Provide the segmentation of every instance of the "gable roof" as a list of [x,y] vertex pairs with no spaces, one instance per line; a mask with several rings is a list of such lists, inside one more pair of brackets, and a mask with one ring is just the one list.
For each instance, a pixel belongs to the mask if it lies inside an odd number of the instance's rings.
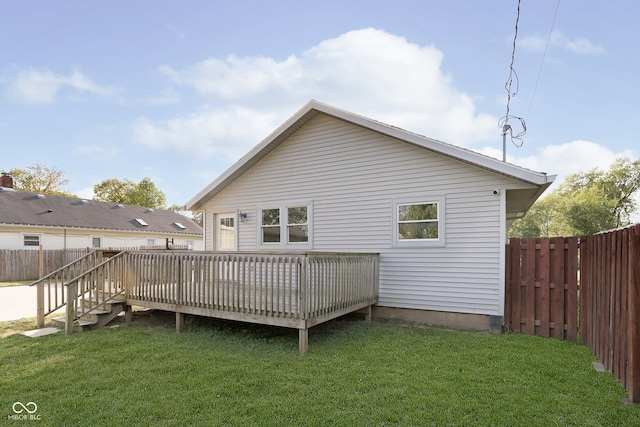
[[115,203],[46,194],[18,191],[10,188],[0,187],[0,225],[34,226],[65,228],[172,234],[190,236],[203,236],[202,227],[189,218],[176,212]]
[[263,158],[275,149],[288,138],[319,114],[324,114],[385,135],[390,137],[455,159],[538,187],[537,191],[528,195],[525,206],[520,205],[511,211],[522,214],[555,179],[555,175],[532,171],[479,153],[420,135],[361,116],[317,101],[312,99],[273,132],[189,201],[186,205],[186,209],[193,210],[198,210],[208,201]]

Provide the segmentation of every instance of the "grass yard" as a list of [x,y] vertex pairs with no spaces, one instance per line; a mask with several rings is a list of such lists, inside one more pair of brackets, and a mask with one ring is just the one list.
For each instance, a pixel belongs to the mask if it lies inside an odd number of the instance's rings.
[[0,282],[0,288],[4,287],[21,286],[29,285],[30,284],[34,282],[32,281],[11,281],[9,282]]
[[10,420],[14,402],[37,403],[38,425],[73,426],[131,425],[152,426],[214,425],[245,426],[441,426],[445,425],[488,426],[640,426],[640,405],[623,406],[624,388],[609,374],[597,374],[592,367],[593,356],[588,348],[572,343],[516,334],[502,336],[429,327],[392,321],[375,320],[371,323],[343,318],[311,329],[309,356],[298,357],[297,331],[188,317],[188,329],[180,335],[174,332],[174,316],[157,312],[136,314],[133,327],[115,327],[67,337],[61,333],[35,339],[7,333],[30,326],[24,322],[0,324],[0,382],[0,418],[9,425],[25,425],[24,421]]

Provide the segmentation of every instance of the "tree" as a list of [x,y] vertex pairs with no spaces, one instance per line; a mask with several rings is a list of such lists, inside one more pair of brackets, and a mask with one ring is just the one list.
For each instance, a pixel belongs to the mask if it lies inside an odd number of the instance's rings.
[[94,185],[94,199],[97,200],[108,201],[123,204],[127,204],[127,193],[135,188],[136,185],[133,181],[127,180],[122,181],[117,179],[107,179],[98,184]]
[[159,209],[164,209],[166,206],[166,197],[164,193],[158,189],[150,179],[146,177],[137,184],[129,180],[107,179],[94,186],[94,198],[97,200],[108,201],[112,202]]
[[68,184],[69,180],[64,178],[64,172],[54,167],[48,167],[37,163],[28,166],[24,169],[15,168],[8,172],[12,177],[14,181],[14,187],[16,190],[43,194],[49,194],[75,197],[75,195],[61,188]]
[[631,217],[638,207],[634,197],[640,190],[640,159],[633,161],[627,158],[618,158],[607,172],[596,168],[584,173],[579,173],[568,176],[562,184],[550,194],[536,202],[525,217],[515,222],[509,230],[509,235],[513,237],[544,237],[582,235],[590,235],[598,232],[630,225]]
[[162,209],[166,208],[166,197],[164,193],[157,188],[150,178],[143,178],[133,189],[127,192],[127,204]]

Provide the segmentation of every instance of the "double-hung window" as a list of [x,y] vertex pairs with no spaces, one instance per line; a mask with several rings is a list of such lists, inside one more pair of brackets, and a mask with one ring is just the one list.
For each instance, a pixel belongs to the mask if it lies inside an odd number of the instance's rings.
[[410,246],[421,246],[444,245],[444,225],[443,210],[444,201],[442,197],[437,199],[418,202],[402,203],[394,203],[395,209],[394,215],[395,219],[395,244],[399,246],[407,245]]
[[308,248],[310,245],[310,224],[311,212],[310,205],[297,204],[278,207],[272,207],[260,209],[260,218],[259,237],[260,245],[264,247],[276,247],[292,249],[299,248]]

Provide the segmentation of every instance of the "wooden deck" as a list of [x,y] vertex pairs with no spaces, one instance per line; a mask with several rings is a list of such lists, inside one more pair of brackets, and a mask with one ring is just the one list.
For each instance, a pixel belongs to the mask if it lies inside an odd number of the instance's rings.
[[138,306],[176,312],[176,330],[181,331],[184,324],[184,315],[188,314],[299,329],[299,351],[302,356],[308,352],[308,330],[313,326],[351,312],[369,308],[378,301],[378,255],[357,253],[251,253],[189,252],[165,251],[161,252],[127,251],[118,254],[78,276],[64,281],[67,288],[65,303],[69,300],[67,315],[69,327],[113,296],[124,294],[127,307]]

